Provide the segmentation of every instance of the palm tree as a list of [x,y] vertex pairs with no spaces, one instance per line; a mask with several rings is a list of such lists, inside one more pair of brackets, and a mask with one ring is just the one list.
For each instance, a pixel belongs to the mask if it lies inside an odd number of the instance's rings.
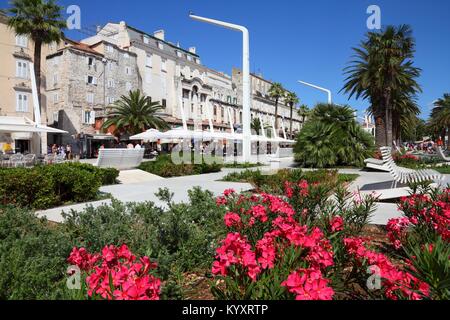
[[355,54],[354,59],[344,70],[347,76],[345,85],[342,90],[349,94],[349,98],[355,95],[357,99],[361,98],[369,99],[371,106],[368,111],[376,118],[376,142],[378,146],[391,146],[394,139],[399,139],[402,116],[413,110],[417,111],[415,104],[415,95],[422,91],[415,79],[420,76],[421,70],[413,66],[413,61],[415,49],[415,42],[412,36],[412,29],[405,24],[398,27],[389,26],[380,32],[369,32],[366,39],[360,44],[360,48],[354,48]]
[[311,111],[310,110],[308,106],[303,104],[303,105],[300,106],[298,110],[298,114],[301,118],[302,116],[302,124],[303,126],[307,118],[310,114]]
[[278,108],[279,100],[285,95],[285,91],[281,83],[273,83],[271,87],[268,92],[268,93],[271,98],[275,100],[275,129],[278,130]]
[[262,129],[262,124],[259,118],[253,118],[253,119],[251,123],[251,129],[255,131],[256,133],[256,135],[260,135],[260,133],[263,128]]
[[140,90],[135,91],[130,91],[128,96],[122,95],[120,99],[113,104],[107,115],[108,120],[104,122],[102,128],[106,129],[114,125],[116,128],[116,132],[127,132],[132,135],[140,133],[151,128],[160,129],[165,129],[169,128],[168,124],[161,117],[156,114],[165,108],[157,102],[152,102],[150,97],[142,95]]
[[[435,101],[431,116],[431,122],[430,120],[432,126],[435,130],[443,133],[442,137],[445,142],[445,133],[448,129],[448,138],[450,142],[450,140],[450,93],[447,93],[442,96],[444,97]],[[450,149],[450,144],[449,142],[447,148]]]
[[299,103],[299,99],[295,93],[291,92],[287,92],[285,98],[285,102],[290,108],[290,128],[289,132],[291,139],[293,131],[292,129],[293,119],[293,112],[294,106],[298,104]]
[[34,42],[34,70],[36,81],[38,99],[41,103],[41,53],[43,44],[49,44],[54,42],[59,43],[64,36],[63,31],[66,27],[66,23],[61,14],[63,8],[56,4],[55,0],[11,0],[11,8],[6,11],[12,15],[8,21],[8,26],[15,31],[16,35],[22,35],[27,36]]

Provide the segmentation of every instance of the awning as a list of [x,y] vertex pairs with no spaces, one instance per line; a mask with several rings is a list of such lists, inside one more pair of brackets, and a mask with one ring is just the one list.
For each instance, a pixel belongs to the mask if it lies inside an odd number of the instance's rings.
[[53,133],[68,133],[65,131],[37,124],[29,119],[25,117],[18,117],[0,116],[0,132],[7,133],[22,132],[29,132],[33,133],[34,132],[38,133],[42,132]]

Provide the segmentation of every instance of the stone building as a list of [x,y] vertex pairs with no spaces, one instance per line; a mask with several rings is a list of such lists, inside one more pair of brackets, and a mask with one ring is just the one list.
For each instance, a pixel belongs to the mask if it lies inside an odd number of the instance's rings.
[[137,59],[136,54],[119,48],[114,44],[102,40],[91,45],[80,43],[67,39],[62,47],[54,53],[47,56],[47,88],[46,93],[48,101],[49,124],[68,132],[68,134],[49,137],[49,143],[65,144],[72,143],[75,135],[89,135],[91,140],[102,140],[106,138],[101,133],[100,128],[107,111],[107,107],[115,102],[123,95],[128,95],[129,91],[139,89],[140,81],[137,71]]
[[[167,41],[163,29],[150,34],[128,25],[123,21],[119,23],[109,23],[99,30],[95,36],[82,40],[84,44],[92,45],[102,39],[107,39],[123,49],[136,53],[139,76],[142,80],[141,84],[143,92],[155,101],[160,101],[165,108],[162,115],[172,126],[180,126],[182,122],[182,109],[190,129],[207,129],[210,125],[208,119],[212,118],[214,129],[221,131],[231,131],[231,126],[238,130],[242,122],[242,76],[238,69],[233,69],[232,77],[202,65],[194,46],[186,50],[175,44]],[[272,82],[252,74],[252,116],[262,116],[264,124],[270,125],[274,117],[274,102],[270,100],[267,94]],[[288,129],[289,108],[281,100],[279,108],[279,120]],[[301,119],[294,111],[294,129],[299,131]]]
[[[250,77],[251,84],[252,104],[251,115],[252,119],[256,117],[262,120],[264,124],[273,127],[275,124],[275,101],[270,98],[269,91],[273,83],[273,82],[263,78],[262,75],[251,74]],[[279,136],[283,137],[283,127],[287,135],[289,130],[290,114],[290,107],[285,104],[284,99],[280,99],[278,107],[278,112]],[[238,104],[242,105],[242,86],[243,80],[242,71],[237,68],[233,68],[232,73],[232,80],[234,85],[238,91],[237,98],[238,96]],[[302,126],[302,119],[294,109],[293,116],[293,134],[299,132]]]

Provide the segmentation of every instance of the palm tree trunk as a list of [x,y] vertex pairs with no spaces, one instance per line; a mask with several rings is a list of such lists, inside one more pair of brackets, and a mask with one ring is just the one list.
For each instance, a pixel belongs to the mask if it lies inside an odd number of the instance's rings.
[[293,106],[291,103],[290,110],[290,139],[292,139],[292,134],[293,118]]
[[377,116],[375,119],[375,124],[376,128],[375,133],[376,137],[375,138],[376,142],[376,146],[379,148],[385,146],[386,142],[386,131],[385,118],[384,118],[381,116]]
[[42,113],[41,94],[41,57],[42,43],[39,39],[35,39],[34,42],[34,74],[36,81],[37,92],[39,107],[40,108],[39,112]]

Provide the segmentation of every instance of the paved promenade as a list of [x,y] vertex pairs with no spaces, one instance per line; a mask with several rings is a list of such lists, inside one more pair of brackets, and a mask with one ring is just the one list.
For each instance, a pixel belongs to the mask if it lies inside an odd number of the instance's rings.
[[[165,179],[152,175],[140,175],[139,171],[134,170],[121,175],[123,184],[102,187],[100,191],[109,193],[115,198],[123,202],[142,202],[151,201],[163,208],[165,204],[160,201],[155,195],[160,188],[167,188],[174,193],[174,201],[177,203],[188,201],[188,191],[196,187],[209,190],[216,196],[220,195],[227,189],[233,188],[238,192],[247,191],[252,189],[251,185],[247,183],[234,183],[218,181],[231,172],[242,171],[242,169],[223,169],[222,172],[195,176],[180,177]],[[382,195],[382,199],[386,200],[408,195],[408,188],[391,190],[390,186],[392,179],[388,173],[372,172],[368,172],[355,169],[345,169],[338,172],[343,173],[359,174],[359,178],[350,186],[350,191],[355,191],[360,190],[362,194],[366,194],[374,192]],[[104,200],[85,204],[80,204],[36,212],[40,216],[45,216],[50,220],[57,222],[63,222],[61,211],[69,212],[71,210],[83,210],[86,206],[91,205],[95,207],[110,203],[110,200]],[[381,225],[386,225],[389,219],[400,216],[396,204],[385,202],[379,202],[371,223]],[[292,158],[278,163],[271,169],[283,168],[287,168],[293,165]],[[268,166],[260,169],[268,171],[272,168]],[[447,176],[444,185],[450,182],[449,176]]]

